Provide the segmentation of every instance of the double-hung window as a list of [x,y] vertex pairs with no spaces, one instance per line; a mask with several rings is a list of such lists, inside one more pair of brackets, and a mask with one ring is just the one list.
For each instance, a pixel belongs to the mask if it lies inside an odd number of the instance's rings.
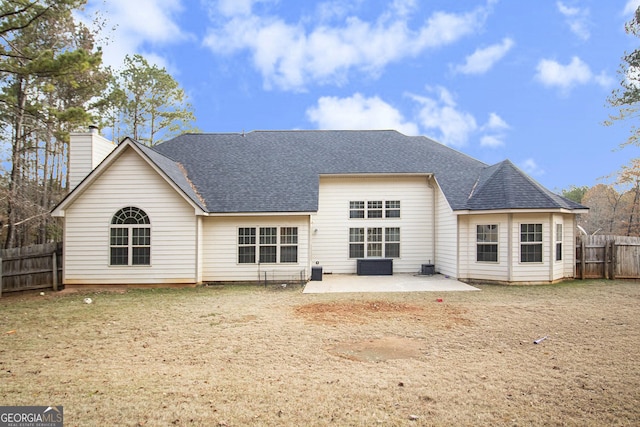
[[238,229],[238,263],[255,263],[256,253],[256,228],[251,228],[243,227]]
[[298,227],[280,227],[280,263],[297,263],[298,259]]
[[238,229],[238,264],[253,264],[257,262],[270,264],[281,263],[298,263],[298,227],[242,227]]
[[520,261],[523,263],[537,263],[542,262],[542,224],[520,224]]
[[350,218],[364,218],[365,216],[365,202],[363,201],[350,201]]
[[349,228],[349,258],[365,258],[365,250],[364,241],[365,243],[364,234],[364,228]]
[[477,257],[476,255],[477,262],[498,262],[498,224],[489,224],[487,225],[477,225],[477,240],[476,249]]
[[561,224],[556,224],[556,241],[555,248],[556,252],[555,259],[557,261],[561,261],[562,259],[562,252],[563,230],[563,225]]
[[110,265],[117,266],[150,265],[151,245],[151,234],[150,221],[148,215],[142,210],[136,207],[126,207],[118,211],[112,218],[110,226]]
[[367,257],[382,257],[382,252],[383,241],[382,234],[382,228],[379,227],[367,228]]
[[277,258],[277,227],[260,227],[259,246],[259,263],[275,263]]
[[349,229],[349,258],[360,258],[377,257],[400,258],[400,227],[375,227],[363,228],[354,227]]
[[383,216],[383,202],[381,201],[368,201],[367,204],[367,218],[382,218]]
[[385,218],[400,218],[400,201],[396,200],[397,201],[385,201]]
[[400,258],[400,227],[389,227],[385,229],[385,258]]

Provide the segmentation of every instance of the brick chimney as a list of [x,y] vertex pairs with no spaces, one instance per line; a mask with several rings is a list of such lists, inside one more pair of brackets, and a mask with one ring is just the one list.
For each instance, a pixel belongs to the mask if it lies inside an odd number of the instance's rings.
[[116,145],[99,134],[99,129],[95,126],[89,126],[88,132],[71,133],[69,147],[69,180],[68,187],[70,191],[72,190],[92,171],[115,149]]

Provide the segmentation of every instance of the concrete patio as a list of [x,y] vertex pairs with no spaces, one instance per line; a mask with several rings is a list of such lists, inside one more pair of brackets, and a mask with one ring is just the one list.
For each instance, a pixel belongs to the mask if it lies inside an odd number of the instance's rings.
[[321,281],[309,281],[305,287],[303,293],[353,293],[376,292],[439,292],[462,291],[479,291],[479,289],[443,275],[437,274],[433,275],[395,274],[391,276],[363,276],[344,274],[324,274]]

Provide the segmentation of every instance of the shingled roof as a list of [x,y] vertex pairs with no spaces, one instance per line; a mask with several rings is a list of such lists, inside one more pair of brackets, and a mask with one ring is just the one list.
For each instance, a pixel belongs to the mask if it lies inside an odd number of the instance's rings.
[[552,208],[579,209],[583,207],[550,192],[517,169],[509,161],[490,166],[423,136],[406,136],[394,131],[323,131],[256,131],[244,134],[186,134],[143,151],[188,195],[208,212],[225,213],[248,212],[315,212],[318,208],[319,177],[324,174],[402,174],[421,173],[434,175],[453,210],[465,210]]
[[495,165],[485,168],[482,172],[467,202],[467,210],[484,210],[507,209],[554,209],[558,208],[571,209],[584,209],[585,207],[551,192],[525,174],[509,161],[509,159]]

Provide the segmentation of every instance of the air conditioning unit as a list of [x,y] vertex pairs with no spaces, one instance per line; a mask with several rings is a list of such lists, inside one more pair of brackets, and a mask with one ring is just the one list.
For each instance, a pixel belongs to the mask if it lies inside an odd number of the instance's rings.
[[421,275],[434,275],[435,273],[435,268],[434,264],[422,264],[421,267]]

